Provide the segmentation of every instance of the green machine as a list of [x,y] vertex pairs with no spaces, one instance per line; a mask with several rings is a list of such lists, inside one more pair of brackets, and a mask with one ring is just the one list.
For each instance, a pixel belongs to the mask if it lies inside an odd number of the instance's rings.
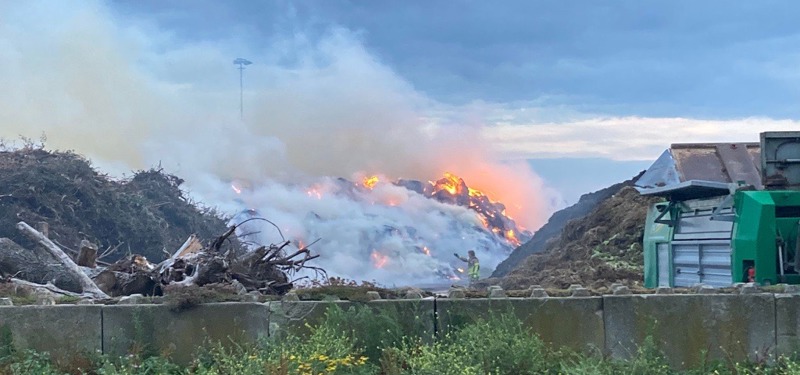
[[652,288],[659,286],[686,287],[702,283],[715,287],[724,287],[739,282],[754,282],[765,285],[779,283],[800,283],[800,132],[767,132],[761,134],[761,143],[675,144],[660,157],[637,182],[636,187],[643,195],[662,196],[664,200],[649,207],[643,242],[645,286]]

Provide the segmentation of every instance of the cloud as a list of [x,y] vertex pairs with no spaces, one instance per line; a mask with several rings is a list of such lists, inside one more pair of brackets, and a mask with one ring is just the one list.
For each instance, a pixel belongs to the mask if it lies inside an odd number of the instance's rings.
[[570,3],[512,0],[497,4],[490,2],[468,2],[455,5],[448,2],[428,2],[422,6],[404,3],[396,4],[384,2],[316,3],[315,13],[324,19],[334,19],[354,30],[362,30],[366,43],[420,90],[446,102],[461,104],[478,99],[503,102],[534,99],[543,96],[559,97],[562,104],[586,108],[590,111],[621,116],[738,118],[752,116],[764,116],[778,118],[800,116],[797,104],[799,96],[794,57],[787,58],[787,51],[795,51],[800,40],[794,15],[800,6],[793,2],[780,2],[767,6],[745,3],[672,1],[655,4],[634,1],[590,2],[577,7]]
[[630,116],[631,117],[597,117],[572,121],[541,123],[534,122],[528,123],[523,119],[516,118],[514,123],[507,122],[497,122],[496,126],[484,128],[485,137],[494,143],[498,151],[511,158],[590,157],[598,157],[616,160],[654,160],[673,143],[740,142],[759,142],[759,132],[770,131],[795,131],[800,128],[800,122],[792,120],[779,120],[767,118],[746,118],[734,120],[708,120],[685,118],[654,118]]

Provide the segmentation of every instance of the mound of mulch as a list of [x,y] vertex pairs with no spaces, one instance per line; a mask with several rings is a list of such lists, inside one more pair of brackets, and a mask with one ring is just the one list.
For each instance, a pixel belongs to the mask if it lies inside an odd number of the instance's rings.
[[17,150],[0,152],[0,237],[6,237],[27,248],[36,245],[15,229],[16,222],[25,221],[35,227],[40,221],[49,224],[49,237],[63,248],[76,250],[83,238],[98,245],[99,252],[116,247],[117,251],[105,260],[114,261],[128,254],[141,254],[153,261],[160,261],[166,257],[165,251],[173,252],[194,232],[201,238],[212,239],[226,231],[226,222],[220,215],[191,201],[180,188],[184,180],[157,169],[135,172],[132,178],[118,181],[95,170],[87,159],[75,153],[67,151],[51,151],[35,147],[27,147]]
[[590,213],[584,217],[570,221],[559,236],[549,242],[546,251],[529,256],[506,276],[502,278],[486,280],[490,283],[499,284],[505,289],[524,289],[531,285],[541,285],[548,288],[566,288],[571,284],[579,284],[594,289],[606,288],[613,283],[620,283],[635,287],[641,286],[643,279],[643,261],[642,242],[645,221],[648,207],[660,198],[642,197],[633,187],[624,187],[614,195],[604,200]]

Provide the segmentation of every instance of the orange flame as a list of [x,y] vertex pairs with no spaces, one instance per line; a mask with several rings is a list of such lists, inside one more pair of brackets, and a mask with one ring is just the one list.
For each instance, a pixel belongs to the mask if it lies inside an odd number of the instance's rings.
[[427,246],[423,246],[423,254],[424,252],[427,256],[431,256],[431,253]]
[[238,187],[234,184],[232,182],[231,187],[236,193],[237,194],[241,194],[242,190],[242,189]]
[[477,197],[484,196],[484,194],[480,191],[472,188],[468,188],[468,192],[469,196],[473,197]]
[[390,258],[386,255],[382,254],[379,252],[374,250],[371,254],[371,258],[374,266],[379,269],[384,267],[388,262]]
[[457,176],[448,172],[444,172],[444,178],[440,180],[435,182],[429,181],[433,186],[434,184],[435,191],[439,191],[444,190],[448,191],[451,195],[455,195],[460,193],[460,188],[463,180]]
[[[483,215],[479,214],[476,215],[482,223],[485,228],[489,228],[490,226],[488,221]],[[497,229],[495,228],[494,228],[492,229]]]
[[308,196],[312,197],[316,197],[318,199],[322,199],[322,193],[318,190],[315,188],[311,188],[306,191]]
[[484,228],[504,239],[510,244],[514,246],[518,246],[522,243],[518,237],[520,234],[527,233],[524,227],[517,224],[513,218],[506,214],[505,205],[496,202],[491,199],[483,192],[477,189],[468,187],[462,178],[450,172],[445,172],[444,177],[436,181],[429,181],[433,191],[431,195],[438,195],[438,193],[445,191],[455,199],[462,204],[466,203],[467,207],[475,211]]
[[515,233],[513,229],[510,229],[505,232],[505,238],[510,242],[516,246],[520,246],[520,242]]
[[372,175],[374,176],[369,176],[364,178],[362,182],[363,186],[369,189],[373,189],[375,185],[379,182],[379,179],[377,175]]

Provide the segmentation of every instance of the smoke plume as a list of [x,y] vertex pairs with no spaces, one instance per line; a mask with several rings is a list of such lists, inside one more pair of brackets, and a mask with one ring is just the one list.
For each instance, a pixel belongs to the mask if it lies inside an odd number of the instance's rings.
[[[548,215],[550,200],[540,179],[526,166],[505,163],[498,159],[481,135],[481,122],[439,110],[443,107],[414,88],[366,49],[356,33],[340,28],[330,28],[320,36],[310,37],[301,30],[264,40],[244,36],[202,40],[184,40],[157,23],[125,16],[101,2],[71,3],[32,1],[0,4],[0,69],[3,73],[0,94],[0,134],[7,142],[21,136],[37,139],[44,133],[49,148],[71,149],[90,157],[100,169],[116,174],[158,165],[186,179],[190,195],[233,216],[251,208],[279,225],[292,240],[323,238],[311,248],[324,254],[319,263],[333,275],[386,282],[408,282],[419,279],[410,272],[428,275],[452,260],[452,254],[482,245],[481,235],[468,229],[480,224],[471,210],[435,202],[393,185],[385,185],[356,200],[334,194],[310,197],[308,188],[330,189],[340,176],[357,182],[359,177],[378,173],[389,178],[438,179],[447,170],[461,176],[469,185],[506,204],[508,214],[530,229],[536,229]],[[389,228],[409,232],[441,248],[431,250],[450,255],[432,263],[426,254],[410,251],[400,235],[383,235]],[[243,120],[239,112],[239,73],[231,61],[240,55],[254,62],[244,72]],[[487,270],[503,258],[502,251],[487,247],[478,251]],[[399,200],[401,208],[381,204],[379,194],[390,195]],[[390,258],[381,268],[376,267],[375,253]],[[240,195],[231,188],[232,182],[246,186]],[[276,235],[264,229],[264,236]]]

